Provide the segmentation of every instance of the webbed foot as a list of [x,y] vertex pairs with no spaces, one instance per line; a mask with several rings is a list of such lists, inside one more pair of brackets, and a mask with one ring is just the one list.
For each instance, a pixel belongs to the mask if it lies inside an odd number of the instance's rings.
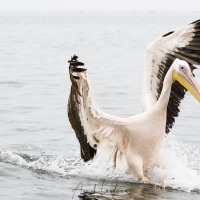
[[161,188],[165,187],[165,186],[164,182],[162,182],[158,183],[150,180],[146,177],[144,175],[140,177],[140,180],[145,184],[149,184],[155,186],[157,186]]

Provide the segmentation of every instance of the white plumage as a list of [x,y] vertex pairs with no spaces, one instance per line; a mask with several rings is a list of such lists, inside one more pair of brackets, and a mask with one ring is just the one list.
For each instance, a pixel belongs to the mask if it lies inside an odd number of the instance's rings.
[[192,72],[194,68],[193,64],[200,64],[200,38],[200,20],[193,23],[175,32],[172,32],[157,39],[148,46],[146,52],[144,72],[142,105],[144,112],[129,118],[121,118],[112,116],[102,112],[93,99],[90,92],[90,85],[88,80],[87,67],[76,59],[79,58],[75,56],[69,61],[70,65],[69,70],[72,84],[68,107],[68,113],[69,119],[80,143],[81,149],[81,156],[86,162],[95,156],[97,149],[101,149],[102,156],[110,162],[114,167],[123,166],[127,172],[133,173],[144,182],[156,184],[145,177],[144,170],[149,168],[153,164],[155,156],[159,151],[166,133],[168,133],[174,122],[174,118],[178,115],[180,102],[184,97],[187,88],[199,101],[200,99],[200,90],[193,77]]

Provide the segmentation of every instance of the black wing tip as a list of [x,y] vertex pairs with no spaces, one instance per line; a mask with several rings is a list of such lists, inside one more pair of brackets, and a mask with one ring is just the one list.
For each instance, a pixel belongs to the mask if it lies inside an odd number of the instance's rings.
[[84,66],[84,63],[79,61],[78,60],[78,56],[75,55],[70,58],[72,59],[67,62],[70,63],[70,67],[72,65],[76,67],[79,66]]
[[197,20],[189,24],[195,24],[200,23],[200,19]]
[[71,56],[71,60],[68,61],[69,63],[73,62],[78,61],[77,58],[78,60],[78,55],[77,57],[74,53],[74,56]]
[[85,162],[89,162],[87,161],[93,160],[93,159],[95,156],[97,152],[98,151],[90,146],[90,151],[89,155],[85,156],[83,152],[82,151],[81,149],[81,157],[84,161]]
[[172,32],[169,32],[166,34],[161,37],[165,37],[173,33],[174,33],[174,31],[170,31]]

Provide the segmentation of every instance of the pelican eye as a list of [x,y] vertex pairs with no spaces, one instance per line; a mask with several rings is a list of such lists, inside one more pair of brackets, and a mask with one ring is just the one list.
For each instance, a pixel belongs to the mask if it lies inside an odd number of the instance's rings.
[[179,71],[183,73],[186,73],[186,69],[185,66],[181,65],[179,67]]

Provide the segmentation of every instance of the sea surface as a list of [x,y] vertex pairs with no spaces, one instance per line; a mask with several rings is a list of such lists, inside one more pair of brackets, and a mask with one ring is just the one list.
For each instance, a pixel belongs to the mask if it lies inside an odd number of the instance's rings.
[[[199,12],[89,12],[78,12],[55,13],[51,12],[45,13],[0,13],[0,199],[7,200],[51,200],[82,199],[103,199],[168,200],[195,200],[200,199],[200,104],[188,93],[181,105],[181,112],[170,134],[166,137],[161,154],[162,165],[153,168],[147,172],[149,178],[156,181],[164,181],[166,187],[162,189],[138,183],[133,175],[128,175],[121,171],[113,169],[103,164],[98,158],[89,163],[84,164],[79,155],[79,144],[69,123],[67,115],[67,105],[70,88],[70,82],[68,72],[68,60],[75,54],[79,56],[79,60],[83,62],[88,66],[90,83],[93,95],[101,109],[107,113],[122,117],[128,117],[142,112],[140,101],[141,97],[143,70],[145,47],[156,38],[170,31],[174,30],[200,18]],[[200,70],[196,70],[196,79],[200,84]],[[96,191],[92,198],[90,190]],[[84,190],[88,192],[78,197]]]

